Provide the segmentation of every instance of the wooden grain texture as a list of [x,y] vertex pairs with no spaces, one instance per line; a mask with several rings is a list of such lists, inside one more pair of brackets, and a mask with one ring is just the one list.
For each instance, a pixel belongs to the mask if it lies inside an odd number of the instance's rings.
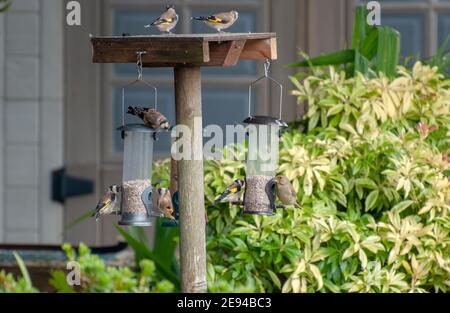
[[240,58],[256,60],[277,59],[276,42],[276,33],[241,33],[237,34],[227,33],[225,34],[201,34],[169,35],[110,37],[95,37],[91,38],[93,57],[93,63],[136,63],[136,52],[141,51],[147,51],[143,58],[144,67],[165,67],[188,66],[234,66]]
[[177,160],[180,213],[180,253],[181,287],[182,292],[206,292],[206,264],[205,219],[203,169],[202,131],[201,80],[200,67],[178,67],[174,69],[175,79],[176,125],[186,125],[191,131],[190,145],[193,156],[187,160]]
[[170,191],[172,196],[178,189],[178,180],[177,165],[177,161],[171,157],[170,179]]

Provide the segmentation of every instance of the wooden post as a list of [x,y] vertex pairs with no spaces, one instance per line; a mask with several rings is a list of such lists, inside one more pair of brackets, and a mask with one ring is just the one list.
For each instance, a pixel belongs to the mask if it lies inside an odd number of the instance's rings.
[[[175,79],[176,125],[185,125],[191,129],[191,146],[192,156],[190,160],[179,160],[177,164],[180,210],[180,248],[181,288],[182,292],[206,292],[207,287],[206,278],[206,256],[204,192],[203,169],[202,128],[201,119],[202,115],[201,96],[201,80],[200,67],[175,67],[174,71]],[[196,124],[197,130],[194,129],[194,120],[196,116],[200,125]]]

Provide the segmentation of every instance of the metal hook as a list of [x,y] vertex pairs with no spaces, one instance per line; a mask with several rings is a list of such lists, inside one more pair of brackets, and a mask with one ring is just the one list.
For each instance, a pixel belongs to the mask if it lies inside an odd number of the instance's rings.
[[268,72],[271,64],[269,60],[270,59],[266,59],[264,63],[264,75],[267,79],[268,75]]
[[143,68],[142,55],[148,53],[145,51],[138,51],[137,54],[137,63],[136,63],[138,75],[137,80],[142,80],[143,76]]
[[145,51],[138,51],[136,52],[137,56],[136,66],[137,68],[137,79],[130,83],[122,87],[122,126],[126,125],[125,124],[125,89],[130,86],[138,82],[145,84],[145,85],[154,89],[154,107],[156,111],[157,109],[157,99],[158,97],[157,88],[144,80],[143,77],[143,66],[142,55],[144,55],[148,53]]
[[279,119],[281,119],[282,115],[282,106],[283,88],[282,84],[268,75],[271,63],[270,63],[269,59],[266,59],[264,63],[264,76],[261,77],[254,81],[249,85],[248,92],[248,115],[251,116],[251,107],[252,87],[261,80],[264,79],[268,79],[270,80],[279,86],[280,91],[279,108]]

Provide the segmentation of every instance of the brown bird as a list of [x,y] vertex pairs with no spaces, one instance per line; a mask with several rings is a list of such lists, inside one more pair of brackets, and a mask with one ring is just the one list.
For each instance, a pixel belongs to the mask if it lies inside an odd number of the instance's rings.
[[128,109],[127,113],[133,115],[134,115],[142,119],[146,125],[154,129],[160,129],[158,128],[166,129],[166,130],[170,128],[170,126],[169,122],[165,116],[155,109],[137,107],[133,107],[129,106]]
[[212,28],[218,31],[219,33],[228,28],[232,26],[235,22],[238,19],[239,15],[237,11],[231,11],[229,12],[225,12],[207,16],[191,17],[191,19],[196,20],[203,21],[207,26]]
[[278,199],[280,200],[282,204],[287,205],[293,205],[298,208],[300,208],[300,206],[297,201],[297,196],[295,191],[292,185],[289,180],[286,176],[279,175],[275,177],[276,187],[276,191]]
[[152,23],[143,27],[147,28],[153,26],[155,26],[160,32],[164,32],[170,34],[172,29],[176,26],[179,19],[179,18],[175,10],[173,5],[167,5],[166,7],[166,11]]
[[174,209],[173,207],[171,194],[169,189],[164,187],[160,187],[162,188],[158,188],[158,195],[157,206],[161,214],[165,217],[171,220],[175,220],[175,218],[172,214],[174,213]]

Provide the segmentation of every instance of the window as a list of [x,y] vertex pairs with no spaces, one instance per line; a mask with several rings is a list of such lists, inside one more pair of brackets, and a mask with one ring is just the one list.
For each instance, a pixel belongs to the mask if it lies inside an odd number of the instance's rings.
[[[426,58],[434,54],[437,49],[444,41],[449,34],[450,26],[450,0],[379,0],[381,7],[381,21],[382,25],[388,25],[393,27],[401,33],[401,54],[403,58],[410,57]],[[366,3],[369,1],[355,1],[361,3]]]
[[[239,123],[248,115],[247,95],[248,85],[263,73],[255,61],[240,61],[237,66],[226,68],[202,68],[202,89],[203,125],[216,124],[222,126]],[[268,17],[268,1],[247,0],[241,1],[199,1],[186,0],[174,2],[180,20],[173,33],[207,33],[216,31],[206,27],[203,23],[189,20],[191,16],[204,15],[234,9],[240,12],[239,19],[232,27],[232,32],[248,32],[267,31]],[[136,66],[132,64],[115,64],[106,66],[104,93],[104,109],[105,113],[103,130],[104,154],[103,158],[106,163],[116,163],[121,161],[123,148],[119,133],[114,129],[120,125],[121,117],[121,87],[136,78]],[[117,35],[128,34],[132,35],[159,34],[155,28],[143,28],[159,16],[164,9],[161,1],[127,1],[125,6],[125,2],[110,0],[106,2],[107,17],[105,23],[105,33]],[[158,108],[169,120],[172,125],[175,121],[175,109],[173,83],[173,70],[169,68],[146,68],[144,72],[144,79],[158,88]],[[126,105],[154,106],[153,99],[153,90],[138,84],[126,89]],[[155,145],[155,158],[168,156],[170,151],[170,134],[163,134],[158,145]],[[262,88],[256,88],[253,103],[257,100],[264,102],[266,97]],[[137,122],[136,118],[128,115],[125,120]]]

